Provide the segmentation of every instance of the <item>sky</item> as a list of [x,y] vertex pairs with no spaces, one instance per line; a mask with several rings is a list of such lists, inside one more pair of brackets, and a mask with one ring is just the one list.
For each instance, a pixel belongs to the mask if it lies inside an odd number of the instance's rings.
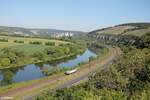
[[150,0],[0,0],[0,26],[24,27],[29,28],[40,28],[59,29],[68,30],[85,31],[89,31],[119,24],[133,22],[150,22]]

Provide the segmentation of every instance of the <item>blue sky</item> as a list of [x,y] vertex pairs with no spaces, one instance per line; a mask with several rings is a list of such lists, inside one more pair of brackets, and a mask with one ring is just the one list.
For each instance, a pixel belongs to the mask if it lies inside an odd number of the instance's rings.
[[135,22],[150,22],[150,0],[0,0],[0,25],[3,26],[18,26],[22,27],[41,28],[61,29],[70,30],[74,30],[89,31],[100,28],[104,27],[111,26],[122,23]]

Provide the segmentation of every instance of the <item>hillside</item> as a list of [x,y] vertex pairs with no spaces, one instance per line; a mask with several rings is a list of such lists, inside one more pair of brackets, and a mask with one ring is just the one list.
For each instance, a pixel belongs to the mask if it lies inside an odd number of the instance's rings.
[[[150,100],[150,48],[150,33],[148,33],[143,36],[137,38],[140,38],[143,43],[143,44],[142,48],[137,48],[133,46],[129,46],[127,42],[126,44],[122,45],[123,41],[121,41],[125,36],[109,35],[104,35],[109,37],[113,36],[117,39],[120,39],[115,37],[124,37],[120,40],[117,40],[119,45],[117,46],[119,47],[121,51],[121,55],[120,55],[110,64],[105,66],[107,66],[106,68],[102,67],[103,70],[97,70],[94,74],[90,75],[88,79],[79,84],[75,84],[74,86],[67,88],[66,88],[55,90],[44,92],[34,99],[37,100]],[[103,43],[103,42],[104,37],[100,38],[100,36],[105,36],[103,35],[97,35],[94,39],[95,42],[91,43],[92,46],[98,47],[99,44]],[[107,41],[111,40],[113,38],[110,38],[106,37]],[[129,37],[128,37],[123,40],[125,40],[129,39]],[[114,45],[112,43],[110,44],[109,42],[109,45]],[[135,36],[131,36],[132,39]]]
[[150,23],[125,23],[127,24],[122,24],[111,27],[101,29],[90,32],[89,34],[106,34],[121,35],[128,35],[141,36],[149,32],[150,32]]
[[0,26],[0,34],[9,35],[20,35],[24,36],[37,35],[47,35],[52,36],[56,34],[69,33],[73,34],[74,35],[82,33],[83,33],[85,32],[78,31],[74,31],[64,30],[50,29],[44,29],[30,28],[15,27]]

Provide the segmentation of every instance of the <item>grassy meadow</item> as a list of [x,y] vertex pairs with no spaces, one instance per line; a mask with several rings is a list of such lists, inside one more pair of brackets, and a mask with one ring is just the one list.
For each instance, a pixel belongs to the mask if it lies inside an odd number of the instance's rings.
[[[0,39],[4,39],[8,40],[8,42],[4,42],[0,41],[0,50],[4,48],[8,48],[15,49],[19,51],[22,51],[26,53],[32,53],[43,50],[44,49],[49,47],[51,47],[44,44],[47,42],[51,42],[55,43],[55,46],[57,46],[61,44],[65,44],[70,42],[55,40],[45,39],[35,38],[31,38],[19,37],[5,36],[0,36]],[[41,45],[31,44],[29,43],[34,41],[38,41],[41,42]],[[22,41],[25,43],[17,43],[13,42],[16,40],[18,41]]]
[[[42,42],[43,45],[45,42],[55,42],[56,44],[60,44],[60,43],[68,43],[64,41],[54,40],[51,39],[51,40],[50,39],[41,39],[41,38],[25,38],[25,37],[0,36],[0,39],[8,39],[8,46],[10,43],[14,43],[15,40],[21,40],[21,41],[24,41],[25,44],[28,44],[29,42],[32,42],[32,41],[39,41]],[[1,47],[1,44],[0,47]],[[1,43],[1,42],[0,43]],[[13,44],[12,44],[13,45]],[[15,44],[14,45],[15,45]]]

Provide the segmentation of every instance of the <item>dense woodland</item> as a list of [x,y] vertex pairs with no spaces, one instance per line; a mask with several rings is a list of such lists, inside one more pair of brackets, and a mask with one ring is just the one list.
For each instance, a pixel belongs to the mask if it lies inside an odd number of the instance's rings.
[[54,91],[50,92],[46,92],[36,98],[38,100],[150,100],[150,33],[148,33],[144,35],[139,39],[142,41],[142,46],[137,47],[133,45],[122,44],[118,45],[121,49],[122,53],[118,59],[113,62],[113,64],[109,65],[108,69],[99,72],[99,71],[95,74],[91,76],[90,76],[88,81],[79,85],[68,88],[61,89]]

